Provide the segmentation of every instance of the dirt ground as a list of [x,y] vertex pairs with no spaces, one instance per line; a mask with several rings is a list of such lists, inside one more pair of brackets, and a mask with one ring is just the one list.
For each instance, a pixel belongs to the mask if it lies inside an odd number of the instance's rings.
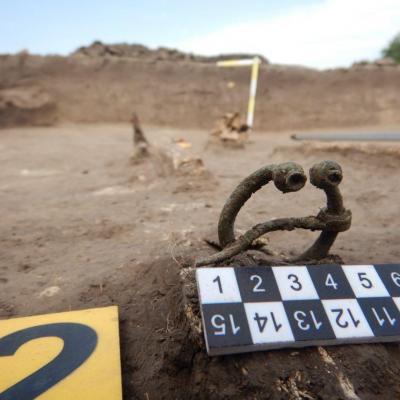
[[[162,147],[173,138],[184,138],[193,144],[193,152],[201,156],[209,174],[175,174],[158,178],[150,168],[131,164],[132,136],[130,125],[109,125],[63,125],[58,127],[3,129],[0,136],[0,156],[2,168],[0,177],[2,220],[0,228],[0,317],[4,318],[117,304],[120,308],[124,399],[188,399],[192,398],[307,399],[392,399],[400,396],[400,347],[396,344],[359,345],[289,351],[276,351],[210,359],[190,342],[186,325],[179,312],[182,299],[179,275],[182,257],[196,257],[214,252],[201,239],[215,237],[219,213],[226,198],[240,180],[262,165],[290,161],[299,162],[306,171],[316,162],[327,159],[335,160],[343,166],[344,178],[341,188],[346,206],[354,212],[351,230],[339,235],[333,249],[348,264],[392,263],[400,261],[400,250],[398,169],[400,157],[400,143],[362,144],[358,143],[312,144],[291,141],[289,132],[253,134],[252,141],[245,150],[213,149],[203,150],[209,135],[204,131],[144,127],[150,141]],[[283,194],[269,186],[252,198],[239,215],[237,227],[243,229],[275,217],[315,215],[325,203],[324,194],[308,183],[299,193]],[[317,234],[303,231],[271,234],[271,246],[287,253],[298,252],[310,244]]]

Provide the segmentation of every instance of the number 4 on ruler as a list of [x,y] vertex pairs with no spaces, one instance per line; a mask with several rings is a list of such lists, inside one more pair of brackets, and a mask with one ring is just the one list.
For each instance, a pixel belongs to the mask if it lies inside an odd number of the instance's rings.
[[331,274],[329,273],[328,273],[326,278],[325,285],[331,287],[335,288],[333,289],[336,290],[337,290],[338,285],[334,280]]

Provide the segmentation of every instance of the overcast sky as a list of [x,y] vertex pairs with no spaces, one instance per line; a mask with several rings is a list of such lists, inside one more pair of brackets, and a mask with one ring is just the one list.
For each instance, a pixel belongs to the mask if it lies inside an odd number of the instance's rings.
[[327,68],[350,65],[355,61],[365,59],[375,59],[393,36],[400,31],[400,0],[249,0],[245,1],[229,0],[112,0],[0,0],[0,53],[17,52],[25,48],[33,53],[47,54],[51,53],[68,54],[76,48],[98,40],[108,43],[120,42],[139,43],[152,47],[165,46],[207,55],[230,52],[250,52],[261,53],[273,63],[299,64],[317,68]]

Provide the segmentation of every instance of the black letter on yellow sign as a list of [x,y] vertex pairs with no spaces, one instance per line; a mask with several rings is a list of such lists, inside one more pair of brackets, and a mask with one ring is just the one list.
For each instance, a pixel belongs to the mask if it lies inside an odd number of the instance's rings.
[[56,384],[70,374],[84,363],[87,358],[92,354],[97,344],[97,334],[91,327],[77,323],[54,323],[24,329],[8,335],[0,339],[0,356],[11,356],[24,344],[32,340],[45,337],[57,337],[63,340],[64,344],[62,351],[49,363],[21,381],[17,383],[0,394],[0,400],[33,400]]

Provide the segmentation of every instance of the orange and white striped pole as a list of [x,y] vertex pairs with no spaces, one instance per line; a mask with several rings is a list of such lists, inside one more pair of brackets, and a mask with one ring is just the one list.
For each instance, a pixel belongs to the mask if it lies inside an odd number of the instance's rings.
[[251,75],[249,97],[247,115],[247,125],[252,129],[254,121],[255,105],[257,88],[259,68],[261,61],[259,57],[255,57],[252,59],[230,60],[220,61],[217,62],[217,66],[224,67],[248,66],[252,66]]

